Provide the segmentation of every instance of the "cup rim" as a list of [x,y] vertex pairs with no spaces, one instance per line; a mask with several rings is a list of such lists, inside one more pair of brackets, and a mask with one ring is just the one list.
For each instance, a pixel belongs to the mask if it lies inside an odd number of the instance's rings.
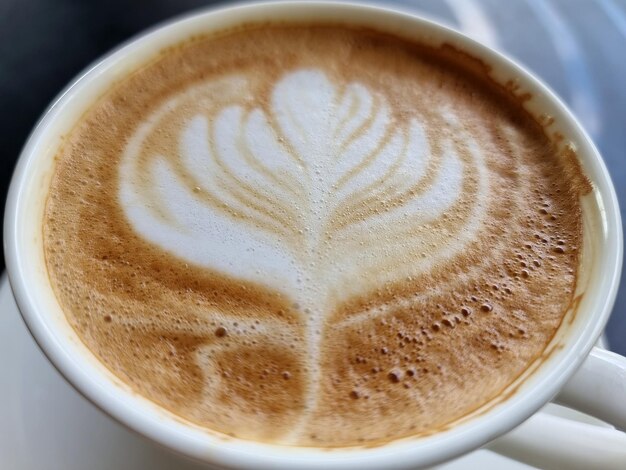
[[[555,395],[586,357],[604,327],[616,297],[621,271],[623,248],[621,221],[617,197],[606,166],[590,138],[562,101],[538,78],[511,59],[447,26],[407,11],[378,5],[329,1],[309,1],[289,4],[278,1],[253,3],[197,10],[168,20],[140,33],[97,60],[70,82],[45,111],[29,137],[21,153],[11,183],[7,200],[4,223],[4,248],[9,280],[21,313],[32,335],[48,359],[76,389],[99,408],[129,428],[179,453],[210,463],[236,468],[324,468],[330,465],[335,469],[360,468],[410,468],[438,463],[476,448],[513,428],[535,412]],[[66,339],[44,321],[45,312],[41,311],[36,301],[37,293],[32,291],[28,248],[23,235],[18,229],[25,212],[25,193],[30,189],[26,178],[36,170],[36,159],[43,135],[79,86],[86,86],[104,68],[113,64],[136,48],[175,28],[184,28],[187,24],[218,15],[241,15],[263,10],[285,15],[284,10],[339,10],[343,13],[365,12],[369,15],[383,15],[390,21],[406,21],[425,31],[433,31],[459,42],[482,58],[495,63],[524,80],[536,92],[558,110],[558,120],[565,122],[582,143],[581,150],[595,168],[598,188],[604,207],[603,271],[606,275],[601,291],[591,293],[597,299],[598,309],[587,314],[584,335],[570,339],[560,357],[532,376],[537,379],[532,387],[468,422],[433,436],[395,441],[376,448],[348,448],[328,451],[324,449],[296,448],[236,440],[232,441],[192,439],[174,429],[170,421],[134,409],[127,393],[111,384],[108,389],[85,372],[65,348]]]

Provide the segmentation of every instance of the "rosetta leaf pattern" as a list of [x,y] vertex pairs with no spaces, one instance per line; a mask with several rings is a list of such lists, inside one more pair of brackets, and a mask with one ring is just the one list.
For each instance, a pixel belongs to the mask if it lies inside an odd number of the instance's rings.
[[[149,242],[187,261],[238,278],[256,282],[286,294],[302,309],[310,341],[309,357],[319,358],[319,333],[334,307],[347,299],[365,294],[380,286],[427,272],[432,266],[458,254],[477,231],[487,185],[480,153],[451,110],[441,110],[455,136],[432,132],[417,114],[405,119],[397,116],[385,95],[359,83],[335,83],[323,71],[297,70],[278,79],[267,103],[257,103],[247,78],[233,77],[218,83],[204,83],[173,97],[140,126],[126,148],[120,172],[120,203],[133,228]],[[171,122],[181,122],[174,133]],[[362,319],[371,318],[371,312],[363,312]]]
[[[323,72],[315,70],[300,70],[284,76],[274,87],[269,107],[251,106],[248,99],[231,96],[221,108],[212,104],[206,110],[199,105],[196,113],[185,117],[171,155],[150,154],[145,141],[156,131],[169,110],[178,107],[173,100],[136,135],[126,151],[126,169],[122,171],[120,199],[132,224],[142,235],[163,248],[191,262],[287,290],[289,294],[301,290],[302,277],[316,278],[310,267],[315,263],[317,273],[352,296],[361,293],[346,287],[349,277],[366,273],[372,285],[393,281],[390,265],[399,276],[418,273],[436,255],[428,228],[460,200],[467,163],[459,156],[459,146],[450,140],[432,145],[423,124],[415,117],[402,123],[395,115],[384,97],[357,83],[336,86]],[[427,257],[406,256],[407,245],[413,255],[420,249]],[[350,259],[343,271],[338,266],[343,259]],[[386,261],[379,258],[383,243]]]

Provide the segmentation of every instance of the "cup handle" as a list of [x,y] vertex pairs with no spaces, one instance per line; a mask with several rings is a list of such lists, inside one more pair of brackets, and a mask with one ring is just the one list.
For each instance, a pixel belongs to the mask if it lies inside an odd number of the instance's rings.
[[611,428],[572,420],[540,411],[513,430],[487,445],[486,449],[506,457],[543,470],[587,470],[592,469],[615,470],[623,470],[626,462],[626,434]]
[[564,468],[572,470],[587,470],[588,468],[623,469],[626,462],[626,433],[618,431],[626,429],[626,358],[595,346],[580,368],[566,384],[553,401],[558,404],[569,407],[593,416],[614,426],[618,430],[570,420],[540,412],[530,418],[515,429],[487,445],[489,450],[521,462],[548,470],[558,470]]
[[600,348],[594,347],[589,355],[577,372],[566,384],[556,398],[554,402],[593,416],[611,424],[622,431],[626,431],[626,357],[617,354]]

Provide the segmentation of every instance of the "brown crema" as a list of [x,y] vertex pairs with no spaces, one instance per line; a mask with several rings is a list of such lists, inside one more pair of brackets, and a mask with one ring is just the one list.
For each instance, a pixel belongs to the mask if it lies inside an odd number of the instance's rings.
[[[374,30],[328,25],[263,25],[194,39],[166,50],[109,89],[81,118],[60,149],[45,212],[44,245],[49,276],[68,321],[95,356],[132,389],[179,416],[212,431],[241,438],[292,445],[329,447],[379,444],[399,438],[436,432],[492,401],[541,355],[574,301],[582,238],[581,197],[591,189],[572,155],[560,151],[514,93],[490,80],[487,66],[450,47],[433,48]],[[323,232],[320,264],[339,273],[355,259],[354,273],[321,292],[317,324],[286,289],[259,281],[259,276],[237,276],[178,255],[141,235],[120,202],[120,165],[140,125],[170,100],[204,84],[245,77],[244,110],[261,110],[271,128],[279,129],[272,106],[276,83],[299,70],[317,70],[341,92],[352,89],[390,109],[387,127],[378,147],[337,181],[338,192],[375,167],[377,157],[397,135],[400,158],[411,158],[409,132],[411,119],[422,124],[429,145],[423,175],[402,187],[411,172],[393,172],[404,164],[397,160],[379,179],[355,189],[331,214]],[[258,230],[297,253],[303,252],[308,230],[300,230],[298,209],[306,211],[306,204],[291,205],[268,191],[274,187],[304,201],[308,194],[298,180],[249,159],[251,166],[270,181],[267,190],[242,181],[223,164],[221,179],[208,189],[201,188],[202,176],[185,169],[174,136],[203,103],[216,112],[205,121],[213,126],[226,99],[218,86],[169,110],[163,125],[146,137],[133,179],[157,221],[170,222],[153,191],[147,164],[161,153],[197,202],[246,230]],[[381,223],[372,235],[358,225],[409,205],[420,197],[437,205],[442,198],[429,191],[460,173],[459,196],[425,222]],[[374,128],[378,114],[372,112],[348,136],[342,151]],[[276,141],[304,169],[311,163],[298,158],[298,146],[281,134]],[[359,113],[356,103],[348,111],[346,121]],[[437,183],[449,165],[451,177]],[[357,258],[371,248],[374,257]]]

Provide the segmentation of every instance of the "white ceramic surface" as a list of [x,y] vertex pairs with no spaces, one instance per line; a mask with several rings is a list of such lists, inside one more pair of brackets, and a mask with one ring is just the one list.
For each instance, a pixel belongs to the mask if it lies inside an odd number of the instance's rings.
[[[32,134],[19,162],[9,195],[5,223],[5,251],[11,282],[23,315],[31,331],[49,358],[79,390],[117,419],[154,440],[186,454],[209,461],[237,467],[255,468],[273,465],[279,468],[409,468],[415,464],[431,464],[480,446],[522,422],[553,397],[584,360],[601,332],[614,300],[622,259],[621,223],[614,190],[605,167],[594,146],[563,104],[526,71],[494,52],[442,26],[387,10],[343,4],[300,3],[287,5],[283,3],[253,5],[194,16],[171,24],[116,52],[88,71],[63,92]],[[554,129],[567,136],[578,150],[587,174],[595,182],[596,190],[585,203],[599,208],[585,213],[597,219],[599,226],[592,236],[590,249],[596,251],[589,265],[587,290],[577,315],[565,323],[552,341],[553,353],[512,386],[510,398],[447,431],[426,438],[401,440],[376,449],[322,452],[311,449],[296,449],[223,439],[181,422],[146,400],[137,396],[112,376],[86,349],[66,322],[50,288],[43,260],[40,226],[46,186],[52,170],[52,157],[62,135],[99,92],[160,47],[196,32],[226,27],[243,21],[273,19],[277,17],[330,21],[340,18],[390,29],[437,43],[449,42],[494,65],[492,74],[498,79],[514,78],[521,88],[544,98],[531,100],[527,106],[534,112],[543,112],[556,118]]]

